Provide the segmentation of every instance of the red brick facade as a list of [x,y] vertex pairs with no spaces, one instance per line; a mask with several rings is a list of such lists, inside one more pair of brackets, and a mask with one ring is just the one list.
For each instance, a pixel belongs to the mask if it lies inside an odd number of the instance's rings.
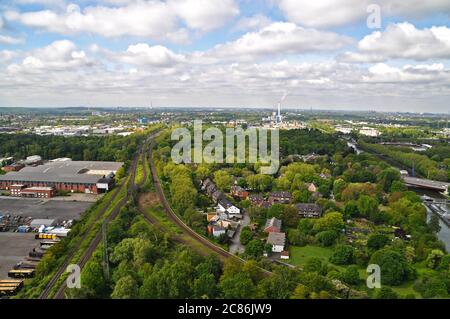
[[[53,187],[57,191],[75,192],[80,193],[87,193],[85,192],[97,194],[98,192],[96,184],[88,184],[66,183],[56,183],[34,182],[24,181],[22,184],[26,185],[26,187]],[[0,181],[0,189],[10,189],[11,185],[20,184],[20,182],[14,181],[15,182],[7,181]]]

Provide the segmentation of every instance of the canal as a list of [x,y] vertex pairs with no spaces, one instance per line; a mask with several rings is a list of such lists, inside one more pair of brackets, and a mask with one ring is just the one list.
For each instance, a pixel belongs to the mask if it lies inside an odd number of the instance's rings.
[[[437,235],[437,236],[445,245],[447,252],[450,252],[450,229],[439,217],[439,221],[441,228]],[[441,200],[446,198],[438,192],[419,189],[417,188],[410,188],[410,190],[414,191],[420,196],[425,195],[432,198],[436,200]],[[355,142],[346,141],[348,146],[354,149],[357,154],[359,154],[362,152],[357,146]],[[435,214],[427,208],[428,216],[428,220],[430,220],[432,214]],[[448,213],[450,213],[450,206],[448,203],[446,207]],[[404,169],[405,168],[400,168],[392,163],[390,164],[400,169]]]
[[[447,252],[450,252],[450,229],[439,217],[439,221],[441,228],[438,234],[437,232],[437,237],[445,244]],[[421,189],[411,188],[409,189],[415,192],[420,196],[426,195],[427,196],[432,198],[436,200],[441,200],[446,198],[438,192],[423,190]],[[428,214],[428,220],[430,220],[432,214],[434,214],[432,211],[427,208]],[[450,205],[448,204],[447,203],[446,208],[447,212],[450,212]]]

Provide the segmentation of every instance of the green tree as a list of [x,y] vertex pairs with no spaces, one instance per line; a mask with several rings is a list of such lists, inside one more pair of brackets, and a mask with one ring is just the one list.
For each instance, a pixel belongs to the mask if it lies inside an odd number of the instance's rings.
[[370,219],[371,220],[376,221],[379,210],[378,209],[378,205],[379,205],[378,201],[374,198],[367,195],[361,195],[357,201],[358,210],[362,216],[363,216]]
[[333,253],[330,258],[330,262],[337,265],[348,265],[353,263],[354,261],[354,249],[352,246],[346,245],[339,245],[334,249]]
[[314,232],[318,232],[330,230],[334,230],[339,232],[343,229],[345,225],[342,214],[338,212],[332,212],[328,213],[323,217],[316,220],[313,227]]
[[379,173],[377,177],[377,179],[380,184],[385,192],[389,192],[394,181],[400,181],[400,173],[397,169],[393,168],[387,168]]
[[384,248],[374,253],[371,258],[370,261],[371,264],[376,264],[380,266],[382,276],[381,278],[382,284],[391,285],[399,285],[408,279],[411,274],[411,270],[403,254],[397,251],[388,248]]
[[253,236],[253,234],[249,227],[245,227],[241,229],[240,240],[241,244],[246,245],[252,240]]
[[341,275],[341,277],[342,281],[348,284],[352,285],[356,285],[360,282],[360,278],[357,266],[351,265],[350,267],[349,265]]
[[321,246],[328,247],[334,245],[338,237],[338,233],[334,230],[327,230],[329,231],[324,231],[317,233],[315,237],[317,241]]
[[220,281],[220,289],[222,293],[223,298],[228,299],[249,299],[254,298],[256,292],[256,288],[248,273],[243,272],[239,272],[231,276],[223,276]]
[[224,191],[229,191],[231,186],[233,182],[233,178],[232,177],[228,172],[221,170],[214,172],[214,180],[218,188]]
[[111,295],[111,298],[116,299],[134,299],[138,297],[138,287],[136,282],[133,277],[129,276],[125,276],[125,277],[120,278],[117,282]]
[[390,288],[388,287],[382,287],[376,291],[375,296],[374,294],[375,299],[398,299],[398,294]]
[[257,258],[263,255],[264,253],[264,243],[257,239],[253,239],[246,245],[245,252],[247,255],[253,257],[253,258]]
[[194,294],[196,298],[206,298],[210,299],[214,298],[217,294],[217,287],[215,278],[213,274],[201,274],[200,276],[195,279],[194,278],[193,286]]
[[384,247],[390,242],[389,237],[383,234],[373,234],[371,235],[370,235],[367,242],[367,246],[371,251],[375,251],[379,250]]

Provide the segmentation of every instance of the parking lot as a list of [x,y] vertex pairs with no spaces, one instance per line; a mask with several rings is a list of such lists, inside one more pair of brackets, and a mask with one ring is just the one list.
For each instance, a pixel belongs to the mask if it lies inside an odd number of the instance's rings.
[[56,219],[65,220],[78,219],[85,210],[93,204],[92,202],[56,201],[41,199],[8,198],[0,198],[0,214],[3,215],[11,214],[12,215],[43,219]]
[[0,235],[0,279],[7,279],[8,271],[12,269],[14,265],[23,260],[28,255],[29,251],[38,246],[39,241],[34,238],[35,234],[31,233],[24,233],[2,232]]

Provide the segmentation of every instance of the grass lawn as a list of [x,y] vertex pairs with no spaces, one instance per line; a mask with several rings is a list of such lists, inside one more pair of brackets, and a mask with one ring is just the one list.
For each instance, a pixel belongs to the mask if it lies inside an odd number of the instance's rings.
[[418,299],[422,298],[420,294],[413,289],[414,281],[408,281],[410,282],[406,282],[399,286],[390,286],[390,288],[391,288],[400,295],[404,295],[411,294],[415,295]]
[[329,257],[331,256],[333,251],[332,248],[328,248],[306,245],[308,246],[301,247],[295,246],[291,246],[289,250],[290,256],[289,263],[293,265],[301,267],[305,265],[307,260],[312,257],[320,258],[327,262]]

